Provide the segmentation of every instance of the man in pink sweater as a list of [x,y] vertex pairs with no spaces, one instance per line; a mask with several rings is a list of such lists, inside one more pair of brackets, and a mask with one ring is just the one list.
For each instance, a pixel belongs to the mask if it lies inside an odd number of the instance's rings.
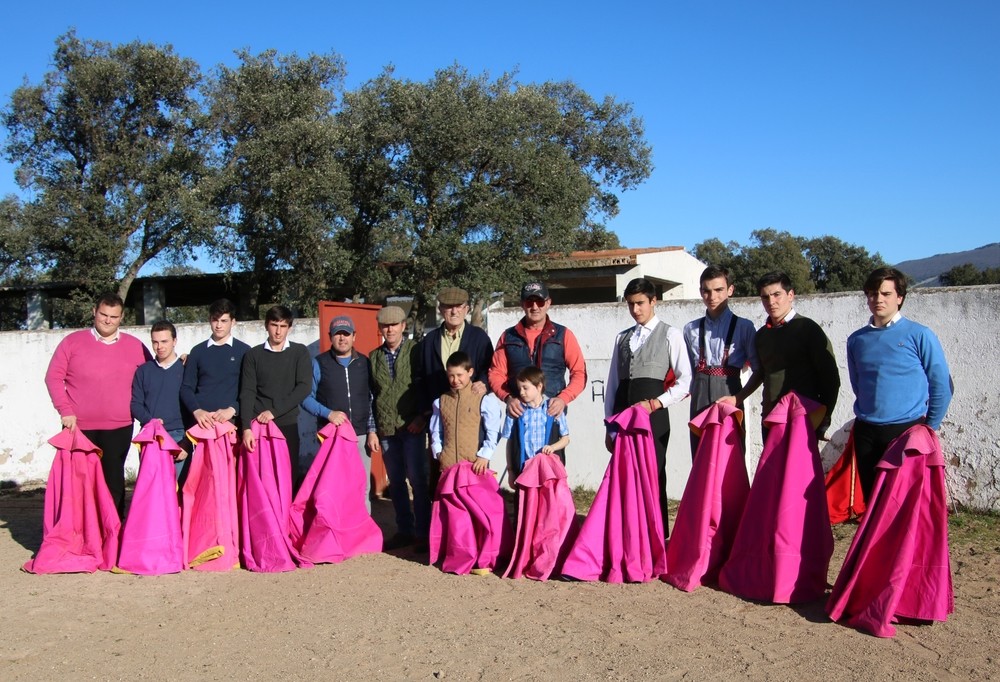
[[124,303],[116,294],[105,294],[97,300],[94,310],[94,327],[68,334],[57,347],[46,372],[45,383],[54,406],[60,415],[63,429],[79,428],[103,453],[101,460],[105,480],[115,502],[120,516],[124,516],[125,485],[124,480],[124,464],[131,442],[133,422],[130,410],[131,386],[136,368],[152,358],[150,352],[137,338],[120,332]]

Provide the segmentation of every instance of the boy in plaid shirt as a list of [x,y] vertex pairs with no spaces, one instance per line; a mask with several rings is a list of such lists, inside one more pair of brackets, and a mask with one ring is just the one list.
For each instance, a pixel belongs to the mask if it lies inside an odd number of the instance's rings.
[[530,365],[520,370],[516,377],[519,396],[524,406],[524,412],[520,417],[514,418],[506,415],[501,435],[511,440],[514,446],[508,450],[513,454],[512,461],[508,463],[508,485],[513,488],[516,479],[522,471],[527,460],[539,453],[554,454],[563,459],[562,451],[570,442],[568,425],[564,411],[553,417],[547,414],[549,399],[544,395],[545,377],[543,372],[540,368]]

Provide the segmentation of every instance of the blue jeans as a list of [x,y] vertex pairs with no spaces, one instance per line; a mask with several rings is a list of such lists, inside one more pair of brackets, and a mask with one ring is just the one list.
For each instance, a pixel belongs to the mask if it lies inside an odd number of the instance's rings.
[[[428,492],[428,467],[426,451],[426,433],[412,434],[401,430],[394,436],[381,439],[382,456],[389,480],[389,488],[395,512],[397,529],[399,533],[427,539],[429,532],[431,504]],[[413,499],[412,512],[407,484],[408,480],[412,489]]]

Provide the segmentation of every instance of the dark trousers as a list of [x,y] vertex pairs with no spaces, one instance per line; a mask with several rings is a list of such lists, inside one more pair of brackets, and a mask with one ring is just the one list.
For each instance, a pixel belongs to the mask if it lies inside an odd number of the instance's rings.
[[81,430],[84,435],[96,446],[102,450],[101,465],[105,481],[117,508],[120,518],[124,520],[125,512],[125,479],[124,472],[125,460],[130,449],[133,427],[129,425],[121,428],[108,430]]
[[300,445],[300,440],[298,428],[298,421],[293,423],[282,425],[275,422],[281,432],[284,436],[288,447],[291,467],[293,494],[297,491],[304,477],[301,468],[299,455]]
[[854,445],[859,477],[866,505],[869,501],[877,474],[876,467],[891,442],[913,426],[923,422],[923,418],[900,424],[877,425],[871,424],[856,418],[853,429]]

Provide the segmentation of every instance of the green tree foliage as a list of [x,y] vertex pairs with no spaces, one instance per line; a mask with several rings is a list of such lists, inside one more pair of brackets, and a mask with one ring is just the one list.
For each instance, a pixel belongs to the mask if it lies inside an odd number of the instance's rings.
[[171,48],[136,42],[117,46],[81,39],[71,32],[57,39],[52,69],[39,84],[26,84],[15,90],[1,118],[9,133],[4,149],[6,158],[15,165],[18,184],[32,197],[21,207],[21,227],[29,232],[46,265],[58,279],[80,282],[77,311],[83,321],[95,292],[115,288],[124,298],[141,267],[155,256],[181,258],[192,247],[212,242],[217,220],[202,186],[209,171],[205,163],[206,148],[199,107],[194,97],[200,77],[196,63],[176,56]]
[[[643,138],[642,125],[629,106],[609,98],[597,102],[573,83],[519,84],[510,73],[492,81],[487,75],[473,76],[457,65],[437,72],[427,83],[395,79],[390,70],[346,96],[339,117],[344,144],[341,156],[352,187],[350,229],[343,234],[342,246],[353,254],[351,277],[361,295],[376,296],[385,289],[415,294],[418,310],[446,283],[465,287],[481,299],[496,290],[512,291],[524,277],[523,261],[526,256],[571,250],[582,244],[616,245],[600,221],[617,213],[617,192],[633,188],[651,172],[650,150]],[[387,263],[390,267],[372,268],[374,263]]]
[[236,68],[220,67],[206,91],[211,104],[211,116],[220,151],[220,172],[217,198],[231,232],[227,249],[218,253],[224,263],[233,268],[252,268],[255,291],[250,295],[249,308],[256,311],[260,295],[309,311],[343,275],[344,258],[334,237],[341,226],[349,195],[346,178],[337,160],[338,136],[333,113],[345,71],[339,55],[280,55],[271,49],[256,56],[243,51],[237,53],[241,63]]
[[944,286],[967,286],[987,284],[996,284],[1000,283],[1000,268],[987,268],[981,271],[973,263],[966,263],[952,268],[940,276],[941,282]]
[[768,229],[752,231],[750,245],[741,245],[736,242],[723,243],[715,238],[696,244],[693,255],[703,262],[720,265],[729,269],[733,277],[736,296],[757,296],[756,280],[769,271],[784,271],[789,275],[797,293],[803,294],[817,292],[826,293],[849,290],[860,290],[870,271],[885,264],[878,253],[872,255],[862,247],[849,244],[835,237],[827,236],[810,239],[796,237],[787,232]]

